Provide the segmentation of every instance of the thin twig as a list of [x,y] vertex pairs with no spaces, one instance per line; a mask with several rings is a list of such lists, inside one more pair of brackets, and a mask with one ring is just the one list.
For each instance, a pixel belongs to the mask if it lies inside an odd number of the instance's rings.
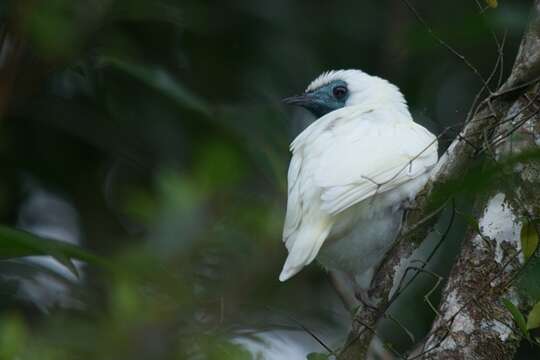
[[410,2],[409,0],[402,0],[417,19],[425,28],[426,30],[439,44],[445,48],[452,54],[463,62],[478,77],[491,95],[492,92],[487,82],[476,67],[464,56],[443,40],[436,34],[428,23],[424,19]]

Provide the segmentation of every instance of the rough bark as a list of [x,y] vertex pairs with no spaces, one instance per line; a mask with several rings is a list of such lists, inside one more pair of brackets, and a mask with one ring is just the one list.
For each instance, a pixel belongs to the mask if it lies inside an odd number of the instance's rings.
[[[522,227],[539,216],[540,194],[536,190],[540,184],[540,165],[536,162],[515,163],[502,177],[501,181],[488,197],[477,201],[479,226],[470,228],[463,244],[459,258],[453,268],[443,294],[438,316],[424,348],[423,359],[511,359],[519,344],[521,334],[515,327],[513,319],[501,301],[504,297],[518,306],[522,302],[513,284],[514,280],[524,261],[520,239]],[[493,141],[502,140],[492,148],[493,152],[489,162],[502,161],[506,158],[537,148],[536,139],[540,137],[539,117],[540,101],[534,100],[540,89],[536,84],[513,104],[505,118],[515,119],[499,127]]]
[[[458,183],[473,164],[473,160],[486,149],[486,142],[503,133],[509,123],[520,124],[520,131],[531,128],[529,124],[537,119],[534,115],[523,125],[516,119],[511,122],[500,121],[524,104],[523,94],[535,87],[540,73],[540,0],[535,0],[531,22],[524,36],[511,74],[503,86],[482,102],[475,113],[442,157],[430,181],[416,199],[415,210],[410,211],[403,227],[402,233],[393,249],[387,255],[372,284],[371,294],[376,300],[376,309],[364,309],[353,318],[353,327],[339,359],[364,359],[374,334],[377,322],[393,300],[405,267],[410,262],[413,252],[429,233],[436,221],[437,210],[443,207],[448,197],[442,196],[448,184]],[[508,295],[511,290],[488,286],[484,291],[490,295],[485,297],[485,303],[472,305],[468,304],[469,314],[475,314],[473,322],[459,321],[461,315],[456,315],[451,323],[457,326],[449,328],[444,321],[456,304],[461,304],[468,298],[466,291],[477,290],[478,281],[502,271],[501,262],[519,249],[519,240],[496,237],[490,240],[492,248],[500,251],[490,252],[483,248],[486,244],[476,241],[477,236],[470,231],[443,295],[442,314],[434,323],[434,330],[439,330],[439,325],[444,323],[446,345],[451,344],[452,340],[470,354],[474,354],[479,359],[487,358],[488,354],[482,351],[493,351],[505,358],[514,351],[518,335],[514,332],[502,334],[500,319],[505,324],[510,324],[507,312],[498,301],[502,295]],[[488,220],[491,213],[483,208],[503,198],[508,218],[515,218],[522,215],[515,206],[516,202],[502,191],[497,191],[491,198],[478,203],[478,209]],[[432,358],[455,358],[450,354],[432,350]],[[504,266],[504,272],[511,275],[520,264],[514,263]],[[440,339],[435,336],[427,341],[426,346],[437,344]],[[488,152],[495,151],[502,152],[504,147],[499,144],[498,151],[488,147]],[[457,358],[470,358],[461,353]],[[486,340],[494,343],[484,346]],[[475,330],[468,333],[471,325]],[[531,111],[536,107],[529,105]],[[527,116],[528,110],[521,115]],[[506,124],[500,128],[497,124]]]

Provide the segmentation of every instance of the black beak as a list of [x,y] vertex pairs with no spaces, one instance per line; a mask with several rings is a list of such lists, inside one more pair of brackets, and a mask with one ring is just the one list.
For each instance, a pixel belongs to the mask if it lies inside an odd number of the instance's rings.
[[282,100],[283,103],[290,105],[305,106],[311,103],[312,101],[311,97],[306,94],[302,94],[302,95],[288,97],[283,99]]

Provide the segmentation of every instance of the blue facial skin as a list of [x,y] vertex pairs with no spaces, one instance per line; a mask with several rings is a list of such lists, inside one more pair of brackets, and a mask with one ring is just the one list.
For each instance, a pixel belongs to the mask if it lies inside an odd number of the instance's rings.
[[334,94],[334,88],[341,86],[347,88],[347,82],[340,80],[336,80],[313,91],[297,96],[284,99],[283,101],[288,104],[297,105],[304,107],[312,113],[318,118],[323,116],[331,112],[344,107],[349,96],[348,90],[344,96],[338,98]]

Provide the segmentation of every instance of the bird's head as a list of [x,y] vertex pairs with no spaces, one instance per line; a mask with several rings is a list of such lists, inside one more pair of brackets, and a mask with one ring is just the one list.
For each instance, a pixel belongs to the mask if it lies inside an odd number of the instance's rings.
[[329,71],[322,74],[313,81],[302,95],[294,96],[283,99],[286,104],[296,105],[304,107],[317,117],[321,117],[333,111],[349,106],[359,105],[370,102],[381,102],[390,106],[394,105],[402,109],[407,110],[405,99],[397,87],[385,80],[375,76],[371,76],[359,70],[340,70],[338,71]]

